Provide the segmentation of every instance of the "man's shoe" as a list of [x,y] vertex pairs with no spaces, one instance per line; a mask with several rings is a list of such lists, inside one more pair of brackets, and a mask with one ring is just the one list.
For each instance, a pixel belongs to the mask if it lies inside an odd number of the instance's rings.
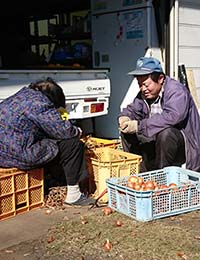
[[72,203],[70,203],[64,202],[65,205],[70,205],[74,206],[72,205],[79,206],[85,206],[93,204],[95,201],[95,199],[89,197],[84,194],[81,194],[80,198],[76,201]]

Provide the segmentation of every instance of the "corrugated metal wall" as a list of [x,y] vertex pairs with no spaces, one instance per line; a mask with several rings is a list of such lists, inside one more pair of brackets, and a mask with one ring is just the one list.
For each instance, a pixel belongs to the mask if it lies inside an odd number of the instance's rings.
[[186,68],[192,70],[194,74],[194,78],[199,104],[200,102],[200,0],[179,0],[179,49],[178,47],[179,63],[185,64]]

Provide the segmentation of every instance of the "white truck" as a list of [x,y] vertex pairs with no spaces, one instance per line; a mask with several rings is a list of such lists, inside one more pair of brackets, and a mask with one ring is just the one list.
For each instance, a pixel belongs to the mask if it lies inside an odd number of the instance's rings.
[[0,102],[17,91],[24,86],[27,86],[31,83],[37,80],[46,78],[50,77],[56,81],[63,89],[65,95],[66,101],[66,107],[69,115],[69,119],[88,119],[108,114],[109,100],[111,91],[110,82],[107,70],[0,70]]

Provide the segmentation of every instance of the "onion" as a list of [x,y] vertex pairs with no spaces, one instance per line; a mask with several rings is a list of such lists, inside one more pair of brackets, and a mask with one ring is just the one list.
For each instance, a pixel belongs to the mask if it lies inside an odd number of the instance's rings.
[[169,186],[170,187],[176,187],[178,186],[174,183],[170,183]]
[[134,188],[135,190],[139,191],[141,189],[141,185],[139,183],[135,183]]
[[128,182],[129,181],[133,183],[136,183],[138,181],[138,177],[133,175],[132,175],[128,178]]
[[158,187],[158,183],[155,181],[153,181],[155,187]]
[[48,208],[45,212],[46,215],[50,215],[52,212],[53,211],[49,209]]
[[161,186],[160,184],[160,189],[164,189],[168,188],[168,186],[163,184]]
[[169,189],[170,188],[174,191],[178,191],[179,190],[176,184],[174,183],[170,183],[169,185]]
[[145,190],[154,190],[155,186],[154,187],[154,182],[150,180],[149,180],[145,182]]
[[107,252],[108,251],[112,249],[112,245],[108,239],[107,238],[105,245],[104,243],[104,248]]
[[144,182],[141,186],[140,191],[145,191],[145,184]]
[[112,213],[112,209],[110,207],[106,207],[102,209],[102,210],[105,216],[106,215],[110,215]]
[[128,181],[127,183],[127,187],[133,189],[134,189],[135,185],[135,183]]
[[116,220],[115,222],[115,226],[119,227],[122,226],[122,222],[120,220]]
[[144,178],[140,177],[138,177],[137,183],[141,185],[144,183]]
[[[169,186],[163,184],[161,185],[160,186],[161,191],[163,189],[167,189],[168,187]],[[163,190],[162,193],[168,193],[168,190]]]

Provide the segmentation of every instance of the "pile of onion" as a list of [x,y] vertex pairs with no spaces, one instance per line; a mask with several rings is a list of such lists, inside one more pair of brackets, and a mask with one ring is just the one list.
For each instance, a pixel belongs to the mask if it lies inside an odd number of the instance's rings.
[[164,189],[169,188],[173,189],[177,189],[177,185],[175,183],[171,183],[167,186],[168,185],[157,185],[159,184],[155,181],[149,180],[144,181],[144,178],[135,175],[131,175],[128,179],[127,184],[126,183],[127,187],[128,187],[137,191],[148,191]]
[[138,191],[143,191],[160,190],[170,188],[175,191],[179,190],[176,184],[177,183],[171,183],[168,185],[163,184],[157,185],[159,184],[155,181],[149,180],[144,181],[144,178],[134,175],[130,175],[132,176],[129,176],[126,186],[131,189]]
[[155,190],[158,186],[156,182],[150,180],[144,181],[144,178],[138,176],[132,175],[128,178],[127,184],[127,188],[128,187],[135,190],[140,191],[144,191]]

